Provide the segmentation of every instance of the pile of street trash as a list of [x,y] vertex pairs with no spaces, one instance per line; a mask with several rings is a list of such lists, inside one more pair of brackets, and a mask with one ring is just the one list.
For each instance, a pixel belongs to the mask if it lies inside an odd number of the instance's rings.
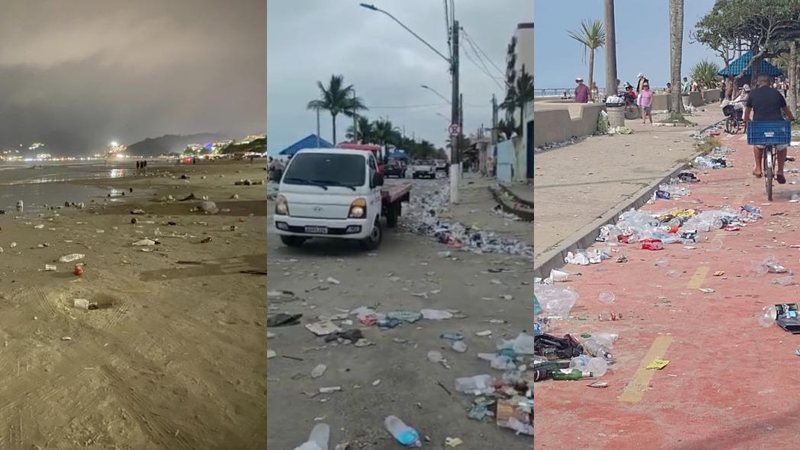
[[412,195],[411,199],[403,213],[406,219],[400,225],[406,230],[414,233],[432,237],[451,248],[464,250],[479,254],[503,254],[521,256],[533,259],[533,249],[531,245],[518,240],[501,236],[492,231],[476,229],[459,222],[445,220],[441,215],[449,209],[449,185],[443,182],[440,189],[433,190],[423,195]]

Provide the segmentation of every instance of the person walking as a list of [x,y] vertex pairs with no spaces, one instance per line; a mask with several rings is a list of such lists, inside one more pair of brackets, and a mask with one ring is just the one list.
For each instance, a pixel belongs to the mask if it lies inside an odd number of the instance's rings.
[[642,72],[637,75],[638,81],[636,90],[637,94],[640,93],[644,85],[649,83],[649,81]]
[[687,77],[683,77],[683,83],[681,89],[682,98],[684,107],[689,107],[689,101],[692,84]]
[[589,99],[589,88],[584,83],[582,78],[579,77],[575,79],[577,84],[575,91],[575,103],[587,103]]
[[597,84],[593,80],[592,85],[590,91],[591,97],[591,101],[596,103],[599,99],[599,90]]
[[649,118],[650,124],[653,125],[652,112],[652,108],[653,94],[649,87],[649,83],[644,83],[642,86],[642,90],[639,94],[637,99],[637,103],[641,111],[641,115],[643,119],[643,124],[646,124],[648,118]]

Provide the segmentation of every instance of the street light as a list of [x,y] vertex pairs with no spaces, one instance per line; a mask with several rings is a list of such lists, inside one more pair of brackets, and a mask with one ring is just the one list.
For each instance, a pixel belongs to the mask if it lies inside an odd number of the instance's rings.
[[434,89],[426,85],[421,85],[422,88],[425,89],[429,90],[441,98],[448,103],[449,106],[451,104],[450,100],[449,100],[440,93]]
[[462,132],[459,105],[460,94],[459,89],[459,24],[458,20],[453,20],[451,31],[451,57],[447,57],[388,12],[381,9],[372,4],[360,3],[360,6],[371,11],[380,12],[390,18],[424,44],[440,57],[448,63],[452,77],[452,99],[448,102],[451,107],[450,131],[451,139],[450,184],[450,203],[458,203],[459,168],[460,160],[459,152]]

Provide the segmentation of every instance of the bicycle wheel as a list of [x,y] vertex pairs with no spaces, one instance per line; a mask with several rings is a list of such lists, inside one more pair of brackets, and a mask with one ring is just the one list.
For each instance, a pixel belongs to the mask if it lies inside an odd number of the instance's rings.
[[773,200],[773,188],[774,166],[773,168],[774,161],[772,149],[772,145],[765,147],[764,152],[763,159],[764,175],[768,202]]
[[731,134],[735,133],[734,132],[734,121],[730,118],[726,118],[725,123],[725,129],[726,133]]

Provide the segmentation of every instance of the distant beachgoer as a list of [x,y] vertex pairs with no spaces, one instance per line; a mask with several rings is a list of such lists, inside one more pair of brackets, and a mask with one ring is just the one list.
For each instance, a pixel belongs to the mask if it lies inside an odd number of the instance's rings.
[[636,90],[637,94],[641,91],[644,85],[645,84],[649,84],[649,81],[643,73],[639,73],[637,76],[638,79],[637,86]]
[[722,79],[719,84],[719,91],[720,89],[719,97],[721,103],[725,98],[726,94],[726,84],[724,80],[725,79]]
[[684,107],[689,107],[689,98],[691,92],[692,84],[687,77],[684,77],[682,86],[681,91],[682,98]]
[[591,88],[591,99],[593,103],[599,99],[599,90],[597,85],[596,82],[592,81]]
[[582,78],[578,77],[575,82],[578,84],[575,90],[575,103],[587,103],[589,99],[589,88],[584,83]]
[[649,87],[649,83],[644,83],[642,86],[642,90],[639,94],[637,99],[637,103],[641,110],[643,120],[643,124],[646,123],[646,119],[649,118],[651,125],[653,124],[652,113],[652,106],[653,94]]

